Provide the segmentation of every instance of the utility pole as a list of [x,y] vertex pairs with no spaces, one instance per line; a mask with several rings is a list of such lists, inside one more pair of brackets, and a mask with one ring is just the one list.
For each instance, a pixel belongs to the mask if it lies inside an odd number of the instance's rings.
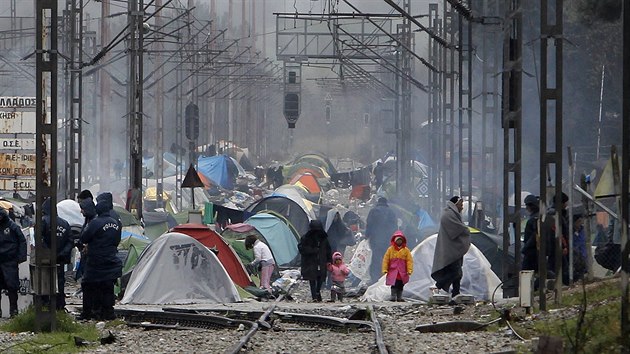
[[139,221],[142,217],[142,169],[143,105],[143,28],[144,10],[143,0],[130,0],[128,3],[128,28],[129,32],[128,41],[128,72],[127,95],[127,110],[129,126],[130,154],[129,187],[126,209],[130,211],[134,211]]
[[[96,176],[99,176],[99,182],[102,187],[108,186],[110,182],[111,160],[110,128],[113,117],[108,112],[112,103],[111,96],[111,80],[108,73],[103,69],[99,69],[100,90],[99,119],[98,124],[100,133],[98,141],[99,149],[99,162],[97,166]],[[100,32],[101,48],[105,48],[110,43],[110,32],[108,19],[110,12],[110,1],[101,1],[101,9]],[[106,53],[103,57],[103,61],[107,60],[110,55]]]
[[69,72],[69,87],[67,92],[68,108],[66,115],[65,178],[66,177],[65,187],[65,197],[68,199],[74,199],[79,194],[81,187],[81,163],[82,141],[82,93],[83,87],[82,68],[83,58],[82,54],[83,50],[83,0],[67,0],[67,17],[68,33],[67,37],[70,60],[67,64],[67,69]]
[[[49,247],[45,247],[42,237],[43,233],[41,220],[43,215],[41,206],[47,198],[52,206],[50,213],[50,231],[52,235],[56,234],[57,222],[56,200],[57,184],[57,66],[58,51],[57,44],[58,5],[57,0],[41,0],[35,2],[36,48],[36,133],[35,137],[36,145],[36,197],[35,250],[34,257],[35,269],[33,274],[32,283],[34,292],[35,318],[35,326],[37,331],[47,330],[51,331],[56,329],[56,312],[55,308],[57,283],[56,278],[57,269],[56,264],[56,237],[51,237]],[[46,103],[50,100],[50,111],[46,112]],[[49,304],[44,303],[44,297],[48,297]]]
[[[500,125],[499,83],[500,61],[501,30],[499,26],[484,26],[482,41],[482,96],[482,136],[481,169],[482,200],[485,205],[485,210],[493,213],[495,225],[498,218],[496,211],[498,203],[498,193],[499,189],[498,180],[499,171],[498,164],[498,133]],[[499,18],[502,0],[483,0],[483,14]]]
[[442,97],[442,134],[443,136],[441,149],[443,161],[441,170],[443,179],[441,195],[443,204],[444,198],[455,194],[454,162],[455,142],[455,124],[454,120],[455,112],[455,96],[456,74],[455,69],[456,37],[455,14],[450,5],[445,3],[444,5],[443,14],[442,36],[448,44],[442,51],[442,88],[443,92]]
[[628,167],[630,164],[630,0],[624,0],[623,5],[623,119],[623,123],[622,128],[623,132],[622,151],[622,159],[621,166],[624,166],[621,176],[620,214],[621,226],[621,270],[621,337],[625,341],[622,343],[623,351],[626,354],[630,352],[630,297],[629,282],[630,262],[629,258],[630,254],[630,245],[628,235],[628,226],[630,218],[630,192],[628,182],[630,178],[630,171]]
[[[443,182],[441,175],[442,167],[444,162],[443,155],[444,151],[441,149],[443,136],[440,132],[443,122],[442,117],[442,100],[443,88],[441,85],[441,73],[437,70],[433,70],[429,72],[428,83],[429,90],[428,109],[429,136],[427,136],[429,152],[432,163],[429,170],[429,206],[428,210],[431,215],[439,215],[441,208],[444,194],[441,193]],[[441,60],[443,47],[433,40],[428,40],[429,63],[436,68],[442,68]],[[437,2],[429,5],[429,28],[434,33],[440,33],[440,28],[441,20],[439,15]]]
[[[473,224],[471,218],[473,209],[472,170],[473,160],[472,137],[472,54],[473,50],[472,35],[473,28],[471,20],[467,18],[460,12],[458,16],[459,38],[458,37],[459,45],[459,91],[459,135],[460,139],[459,146],[459,188],[462,194],[468,196],[468,216],[469,224]],[[468,0],[464,0],[465,5],[471,10],[472,1]]]
[[[541,27],[540,54],[541,59],[540,88],[541,95],[540,114],[540,204],[541,223],[545,223],[547,195],[547,180],[551,178],[549,174],[550,165],[554,165],[555,185],[555,197],[553,203],[555,207],[555,256],[556,262],[554,271],[556,275],[555,292],[555,303],[559,304],[561,299],[562,279],[562,211],[563,207],[562,198],[562,181],[563,141],[562,134],[563,124],[562,120],[563,96],[563,0],[552,1],[550,6],[550,0],[541,0],[540,27]],[[540,289],[545,289],[547,270],[540,267],[540,263],[546,257],[539,257]],[[540,255],[545,255],[543,247],[546,243],[546,238],[551,236],[541,231],[541,240]],[[555,118],[551,121],[555,124],[551,133],[548,128],[548,115]],[[520,199],[515,196],[516,211],[520,205]],[[555,72],[554,80],[549,80],[549,72]],[[549,142],[556,142],[552,151],[548,146]],[[541,310],[544,293],[541,291]],[[552,18],[548,17],[550,13],[556,15]],[[572,237],[570,229],[568,237]]]
[[[163,42],[158,40],[154,45],[156,49],[156,61],[155,65],[158,69],[157,76],[158,80],[155,91],[156,113],[156,142],[155,161],[156,195],[156,207],[160,208],[164,207],[163,200],[163,191],[164,165],[163,161],[164,149],[164,103],[163,80],[164,72],[162,62],[162,55],[161,51],[164,47]],[[161,14],[157,14],[155,21],[156,28],[161,30],[163,22]],[[155,0],[155,8],[161,8],[162,4],[162,0]]]
[[[503,68],[502,124],[504,141],[503,201],[507,201],[510,194],[514,194],[514,210],[510,210],[507,202],[503,204],[503,270],[502,279],[504,283],[508,280],[510,270],[507,261],[509,255],[508,251],[510,244],[510,234],[520,235],[521,175],[521,148],[522,126],[522,9],[520,0],[510,0],[509,4],[506,9],[506,25],[504,31],[503,58]],[[540,288],[544,290],[544,283],[540,282]],[[504,290],[504,298],[508,295]],[[513,230],[509,231],[512,224]]]
[[[397,134],[397,147],[398,153],[397,160],[398,170],[396,186],[399,196],[408,195],[412,195],[413,191],[411,169],[411,137],[412,123],[411,125],[412,111],[411,84],[408,78],[412,75],[411,64],[411,52],[406,48],[412,48],[412,38],[411,23],[408,17],[404,17],[402,24],[397,26],[398,33],[404,46],[399,46],[397,50],[401,54],[397,55],[397,61],[398,67],[406,77],[401,78],[399,74],[396,75],[397,82],[400,82],[400,99],[399,124]],[[411,0],[403,0],[403,7],[408,14],[411,14]]]

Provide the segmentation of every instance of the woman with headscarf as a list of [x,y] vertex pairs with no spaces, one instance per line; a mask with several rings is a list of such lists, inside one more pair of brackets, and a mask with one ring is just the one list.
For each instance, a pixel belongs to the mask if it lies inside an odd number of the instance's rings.
[[332,260],[332,251],[328,239],[328,235],[324,230],[321,221],[317,220],[312,220],[309,225],[309,229],[301,238],[298,247],[301,257],[301,272],[302,278],[309,281],[312,299],[315,302],[322,302],[321,291],[322,284],[326,281],[327,271],[327,264]]

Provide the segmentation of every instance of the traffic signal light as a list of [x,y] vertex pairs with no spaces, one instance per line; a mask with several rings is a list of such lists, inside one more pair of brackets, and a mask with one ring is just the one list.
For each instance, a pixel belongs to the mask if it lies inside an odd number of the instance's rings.
[[288,128],[294,128],[300,113],[300,109],[299,104],[300,99],[299,94],[295,93],[286,93],[284,97],[284,114],[286,119],[288,123]]
[[185,113],[185,131],[186,137],[190,140],[196,140],[199,135],[199,109],[197,105],[193,103],[186,106]]

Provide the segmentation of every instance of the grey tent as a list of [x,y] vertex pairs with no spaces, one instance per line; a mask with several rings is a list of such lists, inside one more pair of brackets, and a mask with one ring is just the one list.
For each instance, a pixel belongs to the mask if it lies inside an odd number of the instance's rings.
[[200,303],[229,303],[241,301],[236,287],[216,255],[202,244],[193,238],[184,234],[172,232],[162,235],[148,246],[141,255],[128,283],[123,299],[121,304],[177,304]]

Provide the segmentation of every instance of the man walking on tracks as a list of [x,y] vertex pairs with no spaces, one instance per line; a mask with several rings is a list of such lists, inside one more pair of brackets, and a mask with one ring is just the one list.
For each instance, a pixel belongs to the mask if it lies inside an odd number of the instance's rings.
[[470,232],[468,226],[463,223],[461,216],[461,212],[463,209],[463,199],[458,196],[454,196],[448,201],[440,220],[440,225],[436,243],[431,276],[436,282],[434,291],[443,291],[447,293],[452,284],[452,291],[451,293],[453,298],[460,294],[460,283],[463,276],[462,268],[463,264],[463,258],[470,246]]

